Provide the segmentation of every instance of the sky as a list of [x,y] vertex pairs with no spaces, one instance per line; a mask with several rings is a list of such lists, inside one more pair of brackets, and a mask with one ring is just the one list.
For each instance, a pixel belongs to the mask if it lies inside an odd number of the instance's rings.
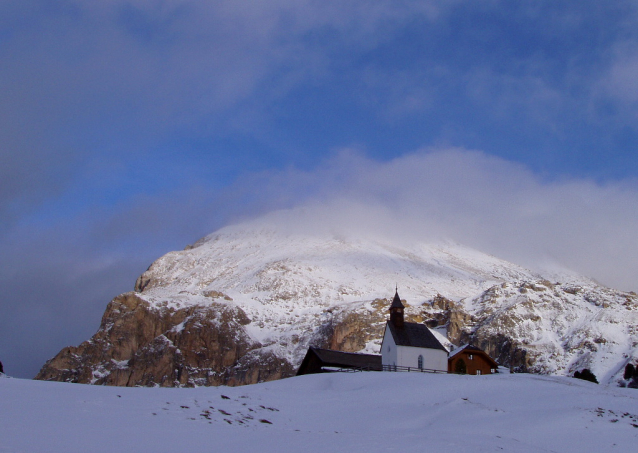
[[7,0],[0,4],[0,321],[0,359],[11,376],[32,377],[60,348],[87,340],[96,330],[107,302],[118,294],[132,289],[137,276],[165,252],[180,249],[222,226],[278,209],[321,205],[324,221],[338,224],[354,212],[347,205],[366,206],[391,221],[401,215],[404,234],[442,235],[527,266],[550,260],[622,290],[638,290],[638,151],[638,6],[635,2],[452,0],[334,2],[307,0],[246,1],[140,0]]

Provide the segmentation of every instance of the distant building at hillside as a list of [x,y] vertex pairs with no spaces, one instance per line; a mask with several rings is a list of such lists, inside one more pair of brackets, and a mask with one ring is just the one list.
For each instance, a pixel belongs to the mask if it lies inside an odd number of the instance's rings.
[[469,344],[456,349],[451,355],[425,324],[406,322],[404,318],[404,306],[398,294],[398,288],[390,307],[390,320],[386,322],[381,348],[381,355],[353,353],[310,347],[299,368],[297,375],[339,371],[415,371],[481,375],[495,373],[499,365],[484,351]]
[[404,317],[404,307],[398,294],[398,288],[390,307],[390,319],[386,324],[381,348],[382,362],[384,370],[397,370],[411,369],[423,371],[448,372],[448,353],[426,325],[417,323],[405,322]]
[[476,375],[491,374],[497,372],[498,365],[486,352],[479,348],[471,345],[466,345],[455,350],[449,355],[448,364],[448,373]]

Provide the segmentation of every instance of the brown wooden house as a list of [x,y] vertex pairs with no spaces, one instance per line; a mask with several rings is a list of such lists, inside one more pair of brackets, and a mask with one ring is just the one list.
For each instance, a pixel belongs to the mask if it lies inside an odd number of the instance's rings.
[[311,374],[338,371],[382,371],[381,355],[376,355],[356,353],[350,353],[332,350],[310,347],[300,366],[296,376]]
[[486,352],[479,348],[471,345],[466,345],[451,352],[448,358],[448,373],[460,374],[479,375],[496,373],[498,365]]

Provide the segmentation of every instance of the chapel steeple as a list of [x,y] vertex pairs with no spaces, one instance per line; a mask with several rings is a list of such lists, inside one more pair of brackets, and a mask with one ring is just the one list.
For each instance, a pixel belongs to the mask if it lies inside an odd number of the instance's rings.
[[390,321],[395,327],[402,328],[404,325],[404,307],[398,294],[398,288],[397,286],[394,298],[389,310],[390,312]]

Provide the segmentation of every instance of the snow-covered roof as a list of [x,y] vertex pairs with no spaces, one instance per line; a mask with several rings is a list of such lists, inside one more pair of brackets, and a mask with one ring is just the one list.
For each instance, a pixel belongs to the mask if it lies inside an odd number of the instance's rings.
[[449,358],[455,357],[454,356],[464,350],[470,346],[471,345],[467,344],[455,349],[451,352],[450,351]]
[[463,351],[476,353],[483,354],[493,362],[494,362],[494,364],[498,365],[486,352],[481,349],[470,344],[466,344],[456,349],[450,353],[448,358],[450,359],[457,355],[458,354]]

